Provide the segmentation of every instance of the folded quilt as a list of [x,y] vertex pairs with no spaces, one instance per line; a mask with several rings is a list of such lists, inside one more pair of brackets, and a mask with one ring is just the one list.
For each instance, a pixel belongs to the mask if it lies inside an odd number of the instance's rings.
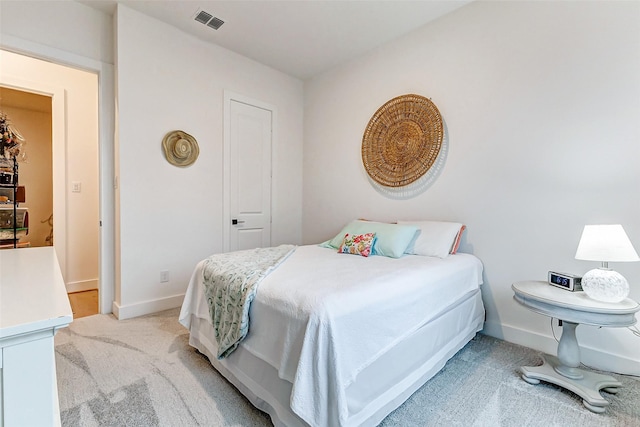
[[205,293],[218,347],[218,359],[224,358],[231,354],[248,333],[249,327],[249,310],[251,303],[255,297],[259,283],[263,279],[290,255],[295,249],[295,245],[282,245],[277,247],[246,250],[212,255],[204,263],[203,274]]

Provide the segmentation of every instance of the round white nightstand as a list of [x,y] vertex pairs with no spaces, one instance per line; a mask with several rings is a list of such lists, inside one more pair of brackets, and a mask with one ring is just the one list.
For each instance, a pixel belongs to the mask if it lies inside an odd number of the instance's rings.
[[608,303],[592,300],[583,292],[572,292],[552,286],[543,281],[524,281],[512,284],[515,300],[527,308],[537,313],[562,320],[563,326],[562,334],[558,347],[558,358],[548,355],[543,355],[543,365],[534,367],[521,366],[522,378],[530,384],[538,384],[541,380],[555,384],[571,391],[583,398],[583,405],[592,411],[599,413],[603,412],[609,403],[598,392],[602,389],[613,394],[622,384],[613,377],[579,369],[580,361],[580,351],[575,332],[577,325],[584,324],[605,327],[626,327],[636,324],[635,313],[640,310],[638,303],[628,298],[618,303]]

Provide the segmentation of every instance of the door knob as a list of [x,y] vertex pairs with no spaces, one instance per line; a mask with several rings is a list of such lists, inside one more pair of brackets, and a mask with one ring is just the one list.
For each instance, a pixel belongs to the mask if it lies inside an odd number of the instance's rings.
[[232,219],[232,225],[242,224],[246,222],[244,220]]

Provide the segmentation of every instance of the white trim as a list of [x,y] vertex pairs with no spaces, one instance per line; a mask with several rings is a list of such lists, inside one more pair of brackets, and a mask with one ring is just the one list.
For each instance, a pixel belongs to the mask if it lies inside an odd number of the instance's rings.
[[229,167],[230,161],[230,123],[231,119],[230,114],[230,105],[234,95],[225,89],[224,94],[223,116],[224,114],[223,133],[223,199],[222,203],[223,209],[223,213],[222,217],[223,223],[222,227],[223,233],[223,252],[228,252],[230,245],[230,233],[229,224],[231,220],[229,211],[230,199],[230,193],[229,189],[230,175]]
[[67,293],[79,292],[93,290],[98,290],[99,281],[97,278],[95,279],[81,281],[71,282],[65,284]]
[[[270,221],[272,220],[273,212],[273,181],[274,159],[273,151],[277,137],[277,110],[275,105],[260,101],[228,90],[224,90],[224,101],[223,110],[224,112],[223,125],[223,209],[222,222],[223,220],[223,252],[228,252],[230,245],[230,227],[231,219],[229,206],[230,204],[230,191],[229,187],[230,179],[230,134],[231,118],[230,114],[231,106],[231,101],[235,101],[267,110],[271,112],[271,172],[272,176],[271,180]],[[270,226],[270,234],[273,231]],[[270,235],[270,241],[273,236]]]
[[99,302],[100,312],[104,314],[111,312],[111,306],[115,298],[116,274],[115,259],[115,220],[116,216],[115,205],[115,145],[114,141],[115,135],[114,65],[101,62],[101,68],[98,72],[98,108],[99,118],[98,122],[99,178],[99,219],[101,224],[99,238],[99,279],[100,283]]
[[44,45],[7,34],[3,34],[0,43],[0,47],[6,50],[25,55],[34,57],[34,53],[40,59],[46,60],[58,64],[81,68],[93,71],[100,71],[104,66],[109,64],[90,58],[75,54],[71,52]]
[[111,64],[9,35],[3,34],[0,40],[0,48],[20,54],[60,64],[83,69],[98,73],[98,81],[99,144],[100,204],[100,219],[102,223],[99,246],[99,277],[100,283],[99,302],[100,312],[104,314],[110,313],[115,296],[115,191],[113,186],[115,173],[114,164],[114,134],[115,112],[114,85],[114,66]]
[[179,307],[182,305],[185,294],[180,294],[172,296],[145,301],[138,303],[123,306],[114,301],[112,307],[112,311],[117,319],[122,320],[140,316]]
[[[516,327],[495,322],[486,321],[482,333],[490,336],[523,346],[552,355],[557,355],[558,342],[551,336],[538,333]],[[580,344],[581,362],[589,367],[610,372],[628,375],[640,376],[640,367],[638,361],[619,354],[602,351],[602,350]]]

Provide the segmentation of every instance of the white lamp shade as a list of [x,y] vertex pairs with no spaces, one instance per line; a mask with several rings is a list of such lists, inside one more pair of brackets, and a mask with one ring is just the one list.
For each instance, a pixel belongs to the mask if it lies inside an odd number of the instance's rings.
[[640,258],[634,248],[623,228],[619,223],[614,225],[585,225],[576,253],[575,258],[580,260],[584,260],[606,262],[625,262],[640,261]]

